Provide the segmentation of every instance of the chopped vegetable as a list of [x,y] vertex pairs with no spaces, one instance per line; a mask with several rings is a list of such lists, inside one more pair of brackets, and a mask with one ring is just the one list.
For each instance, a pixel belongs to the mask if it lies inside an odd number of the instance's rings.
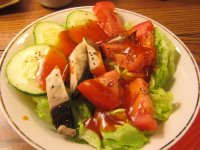
[[69,98],[68,94],[65,88],[64,83],[61,76],[60,70],[58,68],[54,68],[51,73],[47,76],[46,80],[47,94],[49,105],[50,106],[51,114],[53,125],[57,128],[58,128],[62,125],[66,126],[68,128],[74,128],[74,119],[72,115],[71,104],[70,106]]
[[[101,76],[97,78],[84,81],[79,84],[77,88],[83,95],[97,107],[104,110],[109,110],[117,108],[121,104],[121,100],[119,98],[120,92],[120,88],[118,84],[119,76],[119,75],[116,70],[109,72],[108,72],[102,76]],[[89,91],[91,92],[88,92]]]
[[87,67],[88,59],[86,46],[84,42],[82,42],[77,45],[77,46],[74,50],[69,57],[70,63],[70,88],[72,92],[74,91],[78,83]]
[[128,85],[128,94],[126,101],[126,106],[128,107],[127,112],[128,115],[133,125],[134,125],[141,130],[152,131],[156,130],[158,127],[156,120],[153,118],[153,114],[154,110],[153,106],[149,93],[148,89],[148,85],[143,79],[139,78],[137,78]]
[[91,12],[82,10],[75,10],[68,14],[66,21],[66,28],[68,29],[79,26],[84,25],[91,21],[97,21],[97,17]]
[[80,143],[84,143],[85,142],[81,141],[81,139],[85,141],[90,144],[90,145],[94,147],[98,150],[102,149],[101,148],[101,141],[99,136],[93,131],[84,127],[84,126],[81,122],[78,129],[78,136],[76,137],[77,138],[72,140],[79,141]]
[[33,97],[32,98],[33,102],[37,104],[36,105],[35,110],[37,114],[39,117],[40,118],[44,120],[49,123],[52,123],[51,114],[50,115],[50,110],[47,97],[45,96],[41,96],[37,97],[35,96]]
[[171,92],[166,92],[161,88],[153,90],[152,90],[150,95],[151,97],[154,108],[154,117],[159,120],[164,121],[166,121],[169,117],[171,114],[173,109],[172,105],[173,95]]
[[99,2],[97,3],[96,3],[93,9],[94,12],[97,17],[100,24],[105,31],[109,36],[115,36],[122,32],[124,30],[123,27],[122,22],[120,18],[117,13],[114,12],[115,8],[114,4],[111,2]]
[[103,147],[106,149],[120,149],[127,150],[134,149],[132,150],[140,149],[144,144],[148,142],[148,138],[144,136],[141,132],[134,127],[129,124],[125,124],[122,126],[118,126],[116,131],[112,132],[102,132],[103,140]]
[[153,74],[153,75],[155,82],[155,88],[163,87],[168,80],[173,74],[175,71],[174,57],[175,49],[176,49],[174,45],[167,37],[159,28],[155,28],[154,35],[155,33],[155,46],[157,50],[157,66],[155,71]]
[[91,42],[87,40],[83,39],[84,43],[85,41],[87,52],[88,58],[90,70],[94,76],[97,76],[95,77],[102,75],[106,72],[103,62],[102,58],[101,53],[97,47],[95,47],[94,43]]

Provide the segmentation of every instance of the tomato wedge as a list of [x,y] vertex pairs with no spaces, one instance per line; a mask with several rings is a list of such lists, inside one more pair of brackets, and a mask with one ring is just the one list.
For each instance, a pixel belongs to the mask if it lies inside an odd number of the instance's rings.
[[59,40],[56,46],[56,47],[64,53],[66,57],[68,57],[76,46],[78,44],[72,40],[69,36],[67,31],[63,31],[59,33]]
[[124,32],[123,34],[128,36],[129,35],[135,32],[136,32],[136,33],[135,37],[137,42],[143,46],[149,48],[154,48],[154,35],[153,37],[154,26],[151,21],[147,21],[143,22],[139,24],[138,24],[130,29],[130,30]]
[[51,47],[48,51],[47,53],[42,60],[40,64],[37,72],[36,79],[41,88],[46,89],[46,78],[56,66],[57,67],[60,69],[63,80],[65,81],[67,73],[67,67],[68,61],[63,53],[54,47]]
[[94,12],[97,17],[100,24],[105,31],[109,36],[115,36],[122,32],[124,30],[123,27],[122,22],[119,17],[117,13],[114,12],[115,7],[113,3],[112,2],[108,2],[104,1],[105,2],[100,2],[96,3],[93,9]]
[[132,72],[141,72],[144,68],[149,66],[153,66],[155,62],[155,58],[154,51],[151,49],[140,46],[141,45],[132,44],[132,46],[126,49],[119,54],[113,54],[114,59],[117,65],[121,66],[119,67],[125,68]]
[[152,131],[156,130],[158,126],[156,121],[153,117],[153,104],[152,104],[148,89],[148,84],[141,78],[137,78],[128,85],[129,95],[126,101],[127,111],[126,109],[127,114],[133,125],[134,125],[140,129],[141,130]]
[[120,88],[118,83],[119,77],[119,75],[115,69],[114,71],[108,72],[104,74],[104,75],[94,79],[86,80],[80,83],[77,87],[77,88],[82,94],[85,97],[90,101],[98,108],[101,110],[111,110],[116,108],[120,106],[121,102],[120,96]]
[[93,40],[96,43],[100,42],[104,42],[109,38],[108,36],[98,23],[97,21],[91,21],[84,25],[82,25],[75,27],[70,28],[67,32],[68,32],[68,36],[74,41],[77,43],[80,43],[83,39],[83,37]]
[[128,40],[121,42],[102,43],[101,46],[102,50],[106,57],[109,58],[113,58],[113,54],[117,53],[121,53],[122,51],[131,47],[132,47],[133,42]]

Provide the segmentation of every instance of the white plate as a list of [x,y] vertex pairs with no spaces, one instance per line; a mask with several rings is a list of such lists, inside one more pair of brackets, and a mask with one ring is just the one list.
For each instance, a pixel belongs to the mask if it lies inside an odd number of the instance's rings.
[[[50,149],[54,150],[56,149],[63,150],[68,148],[72,149],[81,150],[92,150],[93,148],[88,145],[78,144],[67,140],[55,132],[50,125],[47,124],[38,118],[35,113],[33,108],[33,104],[30,102],[29,97],[22,94],[9,85],[6,79],[5,72],[5,68],[8,61],[13,54],[22,49],[26,47],[34,44],[33,36],[32,32],[35,24],[40,21],[44,21],[48,20],[57,22],[64,25],[65,23],[67,14],[71,11],[76,9],[91,10],[92,7],[88,6],[89,7],[81,7],[69,9],[57,12],[46,16],[32,23],[20,32],[10,43],[6,49],[4,54],[1,59],[1,63],[0,67],[1,73],[0,75],[1,95],[0,107],[3,112],[9,123],[18,134],[26,141],[34,147],[38,149]],[[133,12],[128,11],[120,9],[117,9],[118,13],[123,17],[125,21],[135,21],[138,23],[146,20],[150,20],[157,26],[163,30],[168,37],[172,40],[181,56],[178,64],[176,72],[174,76],[175,81],[173,86],[171,90],[174,94],[175,98],[174,103],[179,103],[180,107],[172,114],[168,121],[159,126],[159,130],[150,138],[150,142],[144,146],[144,150],[154,149],[166,149],[170,147],[180,139],[188,129],[194,120],[199,108],[199,72],[197,64],[194,59],[188,48],[171,32],[163,26],[156,22],[148,18]],[[29,120],[26,121],[21,118],[24,116],[28,116]]]

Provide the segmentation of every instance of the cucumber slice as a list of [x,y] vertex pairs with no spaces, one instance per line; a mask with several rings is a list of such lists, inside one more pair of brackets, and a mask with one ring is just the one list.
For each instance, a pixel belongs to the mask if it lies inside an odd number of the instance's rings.
[[42,89],[41,89],[36,81],[36,74],[41,60],[48,52],[50,48],[50,46],[48,45],[35,45],[30,47],[29,47],[17,53],[11,58],[6,67],[6,74],[8,81],[11,85],[15,87],[19,90],[28,94],[35,95],[43,95],[47,92]]
[[66,29],[62,26],[54,22],[51,22],[47,21],[45,22],[41,22],[37,24],[34,28],[33,32],[35,41],[35,44],[46,44],[56,46],[56,45],[58,41],[58,36],[61,31],[65,30]]
[[83,25],[92,20],[92,21],[96,21],[97,19],[97,18],[92,12],[81,10],[77,10],[72,12],[67,16],[66,23],[66,29],[70,29],[69,28],[81,25]]

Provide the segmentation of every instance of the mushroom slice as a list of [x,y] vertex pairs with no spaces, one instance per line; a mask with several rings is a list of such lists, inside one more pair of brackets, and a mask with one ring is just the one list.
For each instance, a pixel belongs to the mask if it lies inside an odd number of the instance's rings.
[[51,73],[47,76],[46,81],[46,87],[48,100],[50,108],[53,124],[57,129],[60,125],[64,125],[69,128],[73,128],[74,126],[74,119],[72,113],[71,106],[69,101],[69,97],[64,84],[60,71],[58,68],[54,68]]
[[69,57],[70,65],[70,88],[72,92],[75,90],[78,83],[82,76],[88,65],[88,59],[86,45],[84,42],[82,42],[78,44],[73,51]]

